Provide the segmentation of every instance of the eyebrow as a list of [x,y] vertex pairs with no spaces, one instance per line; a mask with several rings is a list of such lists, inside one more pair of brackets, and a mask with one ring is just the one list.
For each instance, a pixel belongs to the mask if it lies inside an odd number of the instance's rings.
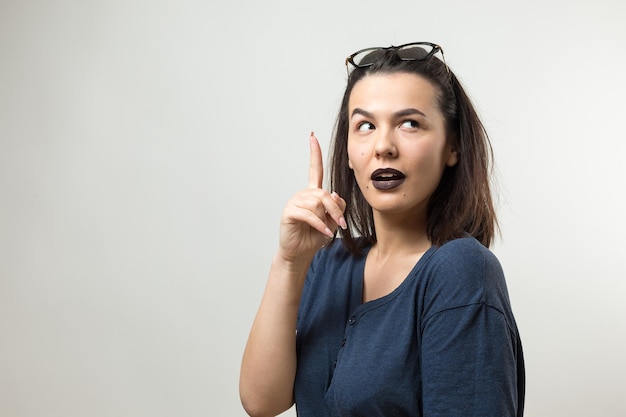
[[[417,114],[422,116],[427,117],[424,113],[414,108],[409,108],[398,111],[393,114],[394,118],[400,118],[409,116]],[[363,109],[359,108],[356,108],[352,111],[351,118],[358,114],[363,116],[367,118],[373,118],[374,116],[373,114]]]

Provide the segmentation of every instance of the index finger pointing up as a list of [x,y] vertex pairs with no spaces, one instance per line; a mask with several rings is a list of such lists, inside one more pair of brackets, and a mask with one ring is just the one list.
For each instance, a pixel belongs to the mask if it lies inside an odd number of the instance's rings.
[[310,158],[309,177],[309,181],[308,188],[322,188],[323,182],[323,164],[321,148],[317,139],[314,135],[314,132],[311,132],[310,141]]

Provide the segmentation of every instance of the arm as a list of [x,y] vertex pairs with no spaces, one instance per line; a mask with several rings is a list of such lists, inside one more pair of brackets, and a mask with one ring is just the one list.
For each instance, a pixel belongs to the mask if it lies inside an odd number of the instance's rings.
[[477,303],[440,312],[428,320],[423,331],[422,354],[424,416],[448,416],[452,415],[473,416],[514,417],[520,415],[522,405],[519,396],[523,394],[518,391],[518,366],[522,354],[516,331],[510,328],[502,312],[484,303]]
[[293,405],[293,387],[296,369],[296,325],[298,308],[306,274],[314,255],[333,234],[332,230],[346,226],[343,216],[346,202],[336,194],[329,193],[321,188],[323,173],[321,150],[316,139],[311,136],[311,159],[308,188],[296,194],[288,203],[281,218],[279,249],[274,257],[263,297],[252,327],[243,356],[240,378],[240,397],[246,412],[252,416],[274,416],[286,410]]
[[424,310],[419,329],[421,342],[422,390],[424,416],[435,417],[456,415],[470,417],[513,417],[522,416],[525,390],[523,354],[519,334],[511,307],[503,271],[495,255],[473,238],[455,239],[443,245],[437,253],[438,258],[433,264],[424,295]]
[[299,302],[306,271],[306,265],[293,266],[277,253],[273,260],[265,291],[251,330],[243,356],[240,379],[240,397],[245,410],[252,416],[276,416],[293,405],[293,384],[296,370],[295,331]]

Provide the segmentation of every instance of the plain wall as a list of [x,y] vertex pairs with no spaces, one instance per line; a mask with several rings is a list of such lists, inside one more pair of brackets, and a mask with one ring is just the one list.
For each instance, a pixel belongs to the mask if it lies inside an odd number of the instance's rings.
[[429,40],[443,46],[447,60],[472,95],[493,141],[502,236],[493,248],[504,267],[525,350],[527,365],[527,417],[625,416],[626,342],[625,181],[626,6],[621,0],[573,1],[315,1],[72,1],[0,0],[0,415],[4,417],[243,416],[237,390],[240,359],[276,245],[279,216],[288,197],[307,184],[309,131],[315,130],[326,153],[346,76],[344,56],[360,48]]

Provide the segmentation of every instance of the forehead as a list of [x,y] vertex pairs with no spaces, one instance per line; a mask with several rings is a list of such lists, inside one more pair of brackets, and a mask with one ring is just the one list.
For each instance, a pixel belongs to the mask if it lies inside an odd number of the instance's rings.
[[376,109],[393,108],[417,108],[423,111],[438,111],[438,91],[431,82],[421,76],[411,73],[378,73],[365,76],[355,84],[350,95],[348,106],[350,112],[357,107],[372,111]]

